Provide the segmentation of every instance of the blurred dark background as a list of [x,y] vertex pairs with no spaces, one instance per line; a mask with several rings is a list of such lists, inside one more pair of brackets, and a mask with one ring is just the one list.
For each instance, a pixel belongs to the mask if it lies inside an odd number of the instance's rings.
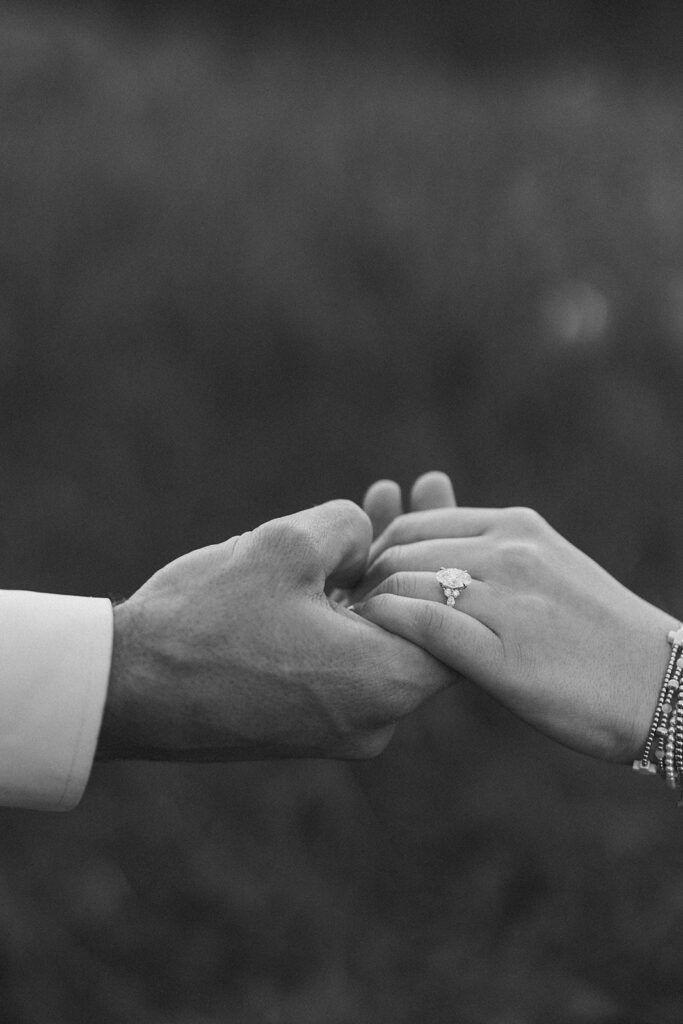
[[[124,597],[170,557],[334,495],[356,498],[380,475],[407,485],[425,469],[451,472],[462,504],[530,504],[640,594],[683,616],[683,86],[678,65],[683,13],[680,3],[516,2],[261,2],[122,3],[5,4],[0,11],[0,537],[3,586]],[[365,765],[306,763],[217,766],[97,766],[81,808],[63,817],[4,810],[0,848],[0,1018],[4,1024],[219,1024],[648,1024],[679,1024],[682,998],[683,831],[664,788],[552,746],[464,686],[441,696],[403,726],[384,757]]]

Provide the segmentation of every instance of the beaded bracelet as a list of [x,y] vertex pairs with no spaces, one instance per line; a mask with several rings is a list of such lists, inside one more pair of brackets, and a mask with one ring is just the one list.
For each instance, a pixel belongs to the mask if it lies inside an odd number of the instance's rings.
[[[650,774],[659,774],[670,789],[683,788],[683,625],[676,630],[669,631],[668,638],[672,648],[652,722],[641,758],[633,762],[633,770]],[[683,797],[679,802],[679,807],[683,806]]]

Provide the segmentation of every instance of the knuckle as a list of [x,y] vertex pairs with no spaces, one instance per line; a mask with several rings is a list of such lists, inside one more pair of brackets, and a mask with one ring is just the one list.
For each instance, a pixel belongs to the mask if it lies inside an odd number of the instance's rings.
[[263,525],[256,531],[262,544],[271,552],[279,557],[290,557],[305,562],[317,557],[312,539],[306,528],[294,518],[286,518],[272,521]]
[[431,636],[442,628],[442,605],[429,601],[420,605],[420,609],[417,616],[419,630],[426,636]]
[[372,609],[374,614],[380,618],[380,619],[390,615],[392,607],[391,602],[392,591],[388,590],[383,584],[382,592],[376,593],[368,599],[367,606]]
[[525,621],[537,624],[542,623],[547,624],[548,628],[554,628],[559,624],[553,621],[555,617],[552,604],[543,593],[530,592],[525,595],[524,603],[525,615],[524,617]]
[[222,554],[228,557],[233,557],[241,555],[243,551],[249,551],[252,539],[252,531],[248,531],[239,535],[235,535],[215,546],[215,550],[220,550]]
[[539,559],[538,549],[536,544],[527,540],[517,539],[503,543],[499,550],[499,561],[504,572],[511,577],[525,577],[530,573],[534,571]]
[[414,596],[414,585],[412,585],[412,578],[410,574],[406,572],[398,571],[390,575],[385,581],[383,587],[385,593],[401,596]]
[[338,518],[340,526],[354,530],[358,529],[372,533],[372,526],[369,517],[363,509],[350,499],[340,498],[332,501],[328,503],[328,507],[332,508]]
[[541,515],[533,509],[526,507],[513,507],[505,510],[505,524],[507,528],[513,532],[520,533],[524,535],[534,535],[540,532],[545,525],[545,521]]

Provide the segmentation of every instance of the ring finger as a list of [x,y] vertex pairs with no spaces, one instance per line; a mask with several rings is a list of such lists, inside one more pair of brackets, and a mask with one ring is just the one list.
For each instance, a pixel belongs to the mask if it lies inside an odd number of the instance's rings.
[[[416,571],[400,571],[386,578],[362,600],[367,600],[386,593],[444,604],[446,600],[443,589],[437,580],[434,572]],[[461,589],[453,607],[457,610],[474,618],[495,632],[495,593],[485,581],[474,578],[466,588]]]

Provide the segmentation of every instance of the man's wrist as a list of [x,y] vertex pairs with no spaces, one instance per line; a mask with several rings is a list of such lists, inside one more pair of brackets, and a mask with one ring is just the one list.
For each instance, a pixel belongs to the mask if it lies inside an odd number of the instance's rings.
[[160,630],[155,615],[147,613],[147,604],[138,594],[114,607],[114,637],[109,685],[96,756],[97,760],[118,760],[199,761],[228,759],[228,755],[215,738],[212,743],[209,737],[220,729],[202,697],[202,686],[198,685],[195,693],[185,685],[186,678],[195,679],[191,647],[170,621],[164,621]]
[[98,760],[119,759],[136,756],[132,751],[132,720],[134,716],[135,665],[139,658],[135,653],[137,632],[134,612],[128,601],[113,606],[113,639],[111,664],[107,694],[96,754]]

